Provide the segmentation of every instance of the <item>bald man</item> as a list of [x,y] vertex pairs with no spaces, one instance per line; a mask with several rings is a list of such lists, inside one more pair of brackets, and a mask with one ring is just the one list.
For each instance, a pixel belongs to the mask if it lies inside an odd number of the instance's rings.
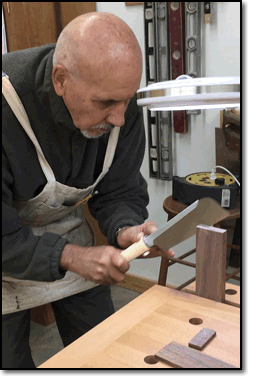
[[[29,342],[30,324],[30,308],[48,303],[52,303],[57,325],[65,347],[113,313],[114,309],[110,294],[110,285],[122,281],[129,268],[129,263],[120,255],[121,251],[156,229],[155,222],[146,222],[148,198],[147,185],[140,172],[145,146],[145,137],[141,110],[136,103],[136,91],[139,87],[142,73],[142,54],[135,35],[125,22],[110,13],[90,13],[74,19],[61,33],[57,43],[10,53],[3,56],[3,175],[2,193],[3,209],[3,280],[2,284],[3,304],[3,368],[34,368]],[[107,237],[109,246],[95,247],[93,233],[84,216],[83,205],[87,202],[91,213],[98,222],[101,230]],[[163,253],[154,247],[148,257],[156,257]],[[173,251],[166,251],[167,257],[173,257]]]

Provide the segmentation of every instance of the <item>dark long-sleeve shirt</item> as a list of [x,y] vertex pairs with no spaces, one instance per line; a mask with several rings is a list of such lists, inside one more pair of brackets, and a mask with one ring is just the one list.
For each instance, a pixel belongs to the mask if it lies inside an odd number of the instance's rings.
[[[8,75],[22,102],[29,118],[31,126],[44,154],[54,173],[57,181],[66,185],[82,189],[90,186],[101,172],[109,134],[96,139],[86,139],[74,125],[70,115],[61,97],[56,94],[52,82],[52,61],[55,45],[51,44],[44,46],[15,52],[3,55],[3,71]],[[3,140],[2,155],[2,219],[3,273],[21,279],[29,279],[43,281],[53,281],[65,275],[59,271],[60,256],[67,240],[55,233],[46,233],[41,236],[35,236],[29,226],[22,225],[12,200],[28,200],[38,195],[46,185],[46,179],[40,166],[34,145],[12,112],[4,97],[2,97],[3,112],[2,117],[3,122],[2,129]],[[143,124],[142,111],[137,105],[135,96],[131,101],[125,114],[125,123],[121,128],[117,147],[112,165],[108,173],[97,186],[98,194],[89,201],[90,212],[98,221],[101,231],[107,236],[109,244],[116,245],[115,232],[120,226],[141,224],[148,216],[146,208],[148,201],[147,185],[139,170],[143,159],[145,143],[145,136]]]

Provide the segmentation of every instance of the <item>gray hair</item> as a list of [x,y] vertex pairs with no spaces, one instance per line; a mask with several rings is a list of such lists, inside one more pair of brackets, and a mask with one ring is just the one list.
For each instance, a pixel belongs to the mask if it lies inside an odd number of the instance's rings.
[[67,32],[66,27],[61,33],[57,41],[57,42],[53,57],[53,66],[60,64],[66,68],[70,75],[78,78],[80,74],[78,65],[80,58],[80,51],[78,46],[77,40],[74,39],[72,35]]

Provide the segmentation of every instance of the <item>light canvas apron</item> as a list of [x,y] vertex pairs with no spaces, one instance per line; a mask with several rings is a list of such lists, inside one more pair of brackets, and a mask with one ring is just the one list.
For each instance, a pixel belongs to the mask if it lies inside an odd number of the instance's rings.
[[[19,98],[11,84],[7,76],[2,79],[3,82],[2,91],[8,103],[29,137],[33,142],[36,149],[40,165],[47,179],[47,183],[41,193],[35,197],[27,201],[14,201],[13,206],[17,209],[19,218],[22,224],[30,227],[34,235],[40,236],[47,232],[56,233],[68,239],[69,243],[72,243],[83,246],[90,246],[94,244],[94,237],[91,229],[84,216],[83,205],[92,195],[96,186],[108,171],[111,166],[117,144],[120,128],[116,127],[111,131],[108,143],[102,171],[96,181],[89,187],[85,189],[78,189],[64,185],[56,181],[54,174],[43,153],[30,125],[28,117]],[[63,279],[50,282],[43,282],[27,280],[21,280],[10,277],[3,274],[2,279],[2,314],[11,313],[31,308],[69,296],[97,286],[95,282],[87,281],[81,275],[68,271]]]

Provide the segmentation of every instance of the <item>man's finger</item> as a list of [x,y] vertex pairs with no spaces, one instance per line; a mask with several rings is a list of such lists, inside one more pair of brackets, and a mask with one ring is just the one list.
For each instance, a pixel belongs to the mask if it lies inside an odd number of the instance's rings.
[[140,241],[142,237],[143,238],[144,237],[144,233],[142,232],[138,232],[140,233],[136,233],[133,238],[133,241],[136,242]]
[[151,222],[147,222],[142,225],[143,232],[148,235],[154,232],[158,229],[156,223],[152,221]]
[[109,271],[109,275],[112,283],[113,282],[115,284],[119,282],[123,281],[124,277],[124,273],[122,273],[122,272],[117,269],[119,268],[114,267],[110,267]]
[[120,256],[114,257],[112,258],[112,262],[115,267],[120,270],[120,272],[124,273],[128,271],[130,267],[130,265],[128,261],[126,259],[119,255]]

